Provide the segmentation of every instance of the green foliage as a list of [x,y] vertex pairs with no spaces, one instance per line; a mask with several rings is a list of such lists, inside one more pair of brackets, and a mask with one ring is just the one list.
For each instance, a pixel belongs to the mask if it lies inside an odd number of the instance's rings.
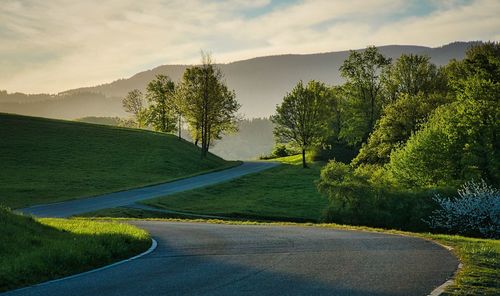
[[0,114],[0,181],[0,203],[12,207],[21,207],[36,204],[60,201],[99,194],[162,182],[227,166],[230,163],[210,154],[205,160],[199,160],[199,149],[185,141],[179,141],[173,136],[148,131],[82,123],[12,115]]
[[350,165],[334,161],[330,161],[322,170],[320,179],[317,184],[319,191],[329,199],[330,203],[324,219],[330,222],[353,225],[364,225],[374,227],[379,227],[421,231],[429,229],[422,219],[427,217],[435,207],[432,197],[432,192],[424,191],[410,191],[398,189],[387,184],[378,183],[381,178],[382,168],[369,166],[354,170]]
[[298,147],[302,150],[303,158],[303,167],[306,167],[305,152],[313,146],[319,144],[327,132],[327,103],[329,92],[327,87],[322,83],[315,81],[310,81],[305,87],[301,80],[291,92],[286,95],[281,105],[276,106],[276,114],[270,118],[275,125],[274,132],[275,136],[280,142],[289,143],[289,142]]
[[277,157],[283,157],[290,156],[298,153],[294,150],[288,146],[284,144],[278,144],[273,148],[272,155],[272,156]]
[[461,61],[453,61],[449,63],[445,69],[450,81],[450,85],[458,93],[463,89],[467,80],[471,77],[477,77],[496,83],[500,83],[500,43],[496,42],[486,42],[473,46],[467,51],[465,59]]
[[391,60],[383,56],[375,46],[369,46],[363,52],[351,51],[349,56],[340,68],[341,75],[348,80],[345,86],[345,93],[346,97],[345,106],[345,123],[340,135],[342,138],[352,145],[357,145],[366,139],[373,128],[375,123],[379,116],[384,100],[381,94],[382,81],[381,74],[390,64]]
[[240,107],[233,90],[229,90],[223,79],[223,74],[212,62],[209,55],[202,54],[203,64],[186,69],[177,93],[179,105],[182,114],[188,123],[192,138],[194,139],[196,144],[201,140],[201,153],[202,157],[206,157],[210,146],[217,140],[221,139],[223,134],[233,132],[237,130],[237,117],[236,113]]
[[[167,75],[158,74],[155,79],[148,83],[146,97],[149,103],[149,106],[147,114],[147,123],[153,126],[154,130],[168,133],[176,130],[177,118],[175,111],[174,99],[175,93],[175,84]],[[141,116],[141,110],[136,111],[140,118]],[[132,95],[137,95],[132,90]],[[134,101],[138,99],[133,96]]]
[[456,102],[438,108],[421,130],[414,134],[405,145],[393,152],[388,167],[391,174],[401,184],[412,187],[420,186],[455,185],[462,180],[478,179],[482,178],[494,184],[498,184],[500,177],[499,171],[500,161],[498,154],[500,144],[498,140],[498,134],[500,130],[500,84],[478,78],[471,78],[464,83],[464,88]]
[[362,147],[353,162],[356,166],[363,163],[378,164],[383,164],[389,161],[391,152],[397,147],[405,143],[409,138],[438,106],[448,103],[448,99],[444,96],[439,94],[426,95],[420,93],[416,95],[402,94],[395,101],[389,104],[384,108],[382,117],[378,121],[374,130],[371,134],[366,143]]
[[126,97],[122,101],[122,105],[126,112],[130,113],[134,116],[134,120],[138,128],[142,127],[146,124],[148,112],[144,106],[144,101],[142,92],[138,89],[134,89],[128,93]]
[[313,148],[311,152],[311,156],[313,160],[318,161],[322,161],[335,160],[346,163],[350,163],[354,159],[358,153],[358,149],[349,145],[333,136],[328,138],[327,138],[323,144],[319,146]]
[[437,92],[441,93],[446,92],[447,83],[443,71],[440,71],[434,64],[430,63],[430,58],[426,56],[410,54],[403,54],[397,59],[395,63],[389,66],[383,76],[383,81],[386,98],[389,102],[396,100],[399,95],[406,94],[413,96],[422,95],[428,95]]
[[95,222],[87,220],[73,219],[42,219],[36,220],[30,217],[16,215],[4,208],[0,207],[0,262],[0,291],[8,290],[85,271],[94,268],[122,259],[127,258],[147,249],[151,243],[149,236],[145,231],[130,225],[113,222]]

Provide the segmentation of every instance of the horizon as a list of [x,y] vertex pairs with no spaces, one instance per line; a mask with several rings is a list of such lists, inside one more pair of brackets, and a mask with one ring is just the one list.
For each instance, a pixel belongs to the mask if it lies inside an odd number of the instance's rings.
[[0,9],[0,35],[4,41],[0,47],[0,54],[5,57],[0,70],[2,89],[12,92],[56,94],[71,89],[108,83],[162,65],[190,65],[198,63],[200,50],[211,52],[216,62],[225,64],[264,56],[293,55],[334,52],[363,48],[368,45],[382,46],[411,44],[416,46],[437,47],[459,40],[465,42],[480,40],[496,41],[500,39],[498,14],[500,10],[500,2],[488,0],[412,1],[395,0],[350,2],[313,0],[295,1],[222,1],[200,2],[199,0],[137,3],[118,2],[101,5],[95,2],[75,3],[52,1],[41,3],[9,0]]
[[[183,63],[163,64],[140,70],[132,75],[117,78],[92,85],[83,85],[73,88],[60,90],[56,92],[34,92],[10,91],[6,89],[0,89],[0,91],[5,91],[9,94],[19,93],[27,95],[51,95],[56,96],[64,93],[82,88],[88,88],[97,87],[103,85],[111,84],[117,81],[129,79],[142,72],[151,71],[163,66],[195,66],[200,64],[195,62],[196,63]],[[270,57],[291,56],[299,56],[316,55],[333,53],[346,52],[351,51],[349,50],[361,51],[367,48],[362,48],[344,49],[336,51],[329,51],[309,53],[289,53],[275,54],[251,57],[227,62],[218,62],[215,60],[215,65],[225,65],[252,60],[255,59]],[[472,40],[470,41],[453,41],[442,45],[434,46],[427,46],[411,44],[395,44],[377,45],[376,48],[389,47],[393,46],[396,47],[419,47],[435,49],[440,48],[454,44],[462,43],[489,42],[484,40]]]

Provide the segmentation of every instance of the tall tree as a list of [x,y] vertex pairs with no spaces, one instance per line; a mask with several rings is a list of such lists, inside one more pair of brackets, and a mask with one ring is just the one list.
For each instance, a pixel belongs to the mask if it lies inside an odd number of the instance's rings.
[[282,142],[289,142],[301,148],[302,152],[302,158],[303,168],[307,167],[305,156],[307,150],[312,146],[319,143],[326,135],[329,123],[327,119],[328,101],[329,89],[322,83],[315,81],[311,81],[305,86],[301,80],[293,89],[293,90],[284,97],[282,104],[277,106],[276,113],[271,119],[276,125],[274,131],[275,136]]
[[138,128],[140,128],[143,126],[145,118],[145,113],[144,100],[142,92],[138,89],[134,89],[128,93],[126,97],[122,101],[122,105],[126,112],[130,113],[133,115]]
[[148,99],[150,105],[149,110],[149,121],[155,130],[163,132],[171,132],[175,130],[176,126],[175,106],[174,104],[175,86],[174,82],[166,75],[158,74],[147,86],[146,98]]
[[383,108],[381,115],[369,137],[360,150],[358,155],[353,161],[354,165],[363,163],[376,164],[388,163],[390,154],[398,145],[404,144],[408,139],[438,106],[451,102],[446,96],[447,84],[444,73],[430,62],[430,58],[422,55],[404,54],[397,59],[395,63],[386,68],[382,78],[386,97],[389,98]]
[[358,154],[352,163],[357,166],[364,163],[371,164],[383,164],[389,162],[391,152],[400,145],[404,144],[410,137],[412,133],[416,132],[420,125],[424,123],[434,110],[439,106],[451,102],[445,96],[438,94],[424,95],[422,92],[416,95],[402,94],[393,102],[385,106],[381,117],[377,122],[374,130],[370,135],[366,143],[364,143]]
[[420,93],[426,95],[437,92],[446,92],[446,84],[445,75],[435,65],[430,62],[430,58],[428,56],[409,54],[402,54],[396,61],[395,63],[386,68],[386,70],[383,74],[382,79],[387,98],[392,103],[401,94],[407,94],[412,96],[416,96]]
[[[351,144],[358,144],[366,139],[372,130],[381,110],[383,103],[383,99],[381,95],[381,73],[391,64],[391,59],[383,56],[376,47],[371,46],[362,51],[351,51],[349,57],[345,60],[340,68],[341,74],[347,81],[346,87],[349,89],[349,98],[351,114],[347,117],[355,121],[351,124],[347,122],[346,126],[354,126],[358,127],[355,136],[350,139],[350,132],[344,132],[343,137],[347,139]],[[357,136],[361,133],[362,137]]]
[[211,145],[225,133],[231,132],[236,130],[237,117],[236,113],[240,106],[236,99],[235,92],[228,89],[224,81],[222,72],[212,62],[210,55],[202,53],[202,65],[189,68],[185,71],[180,85],[178,94],[182,98],[180,106],[196,144],[201,140],[201,154],[202,158],[206,156]]

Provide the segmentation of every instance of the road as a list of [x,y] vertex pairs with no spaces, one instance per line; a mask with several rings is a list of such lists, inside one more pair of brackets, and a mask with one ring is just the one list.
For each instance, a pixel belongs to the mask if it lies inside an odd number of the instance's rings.
[[[307,226],[231,225],[199,223],[181,223],[149,221],[128,222],[149,231],[158,243],[157,249],[146,256],[103,270],[71,278],[9,292],[1,296],[34,295],[73,295],[77,296],[96,295],[271,295],[427,295],[435,288],[450,278],[457,268],[458,261],[449,251],[430,241],[404,236],[356,231],[349,231]],[[42,215],[67,216],[75,211],[65,206],[58,208],[62,211],[54,213],[52,208],[48,208]],[[168,190],[182,191],[175,187]],[[178,186],[187,186],[185,182]]]
[[207,186],[237,178],[245,175],[261,171],[278,165],[272,162],[244,162],[243,164],[232,168],[216,172],[204,174],[167,183],[124,191],[101,195],[93,197],[43,205],[38,205],[18,210],[25,214],[33,215],[39,217],[60,217],[62,218],[103,209],[130,205],[143,200],[174,194],[179,192]]
[[136,260],[101,271],[70,279],[17,291],[5,295],[73,295],[77,296],[96,295],[244,295],[425,295],[450,277],[457,266],[457,261],[449,252],[434,243],[419,239],[394,235],[353,231],[345,231],[314,227],[228,225],[194,223],[173,223],[137,221],[132,223],[148,230],[158,242],[158,248],[152,253]]

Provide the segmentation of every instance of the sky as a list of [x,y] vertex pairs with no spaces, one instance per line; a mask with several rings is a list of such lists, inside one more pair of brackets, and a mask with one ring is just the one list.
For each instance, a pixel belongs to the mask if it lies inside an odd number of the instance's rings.
[[69,89],[106,83],[164,64],[191,64],[199,62],[201,50],[210,52],[216,62],[225,63],[259,56],[294,53],[303,54],[363,48],[369,45],[384,45],[399,44],[437,47],[455,41],[489,40],[500,41],[500,0],[290,0],[251,0],[159,0],[155,1],[119,0],[17,0],[0,0],[0,88],[11,92],[40,93],[55,93]]

